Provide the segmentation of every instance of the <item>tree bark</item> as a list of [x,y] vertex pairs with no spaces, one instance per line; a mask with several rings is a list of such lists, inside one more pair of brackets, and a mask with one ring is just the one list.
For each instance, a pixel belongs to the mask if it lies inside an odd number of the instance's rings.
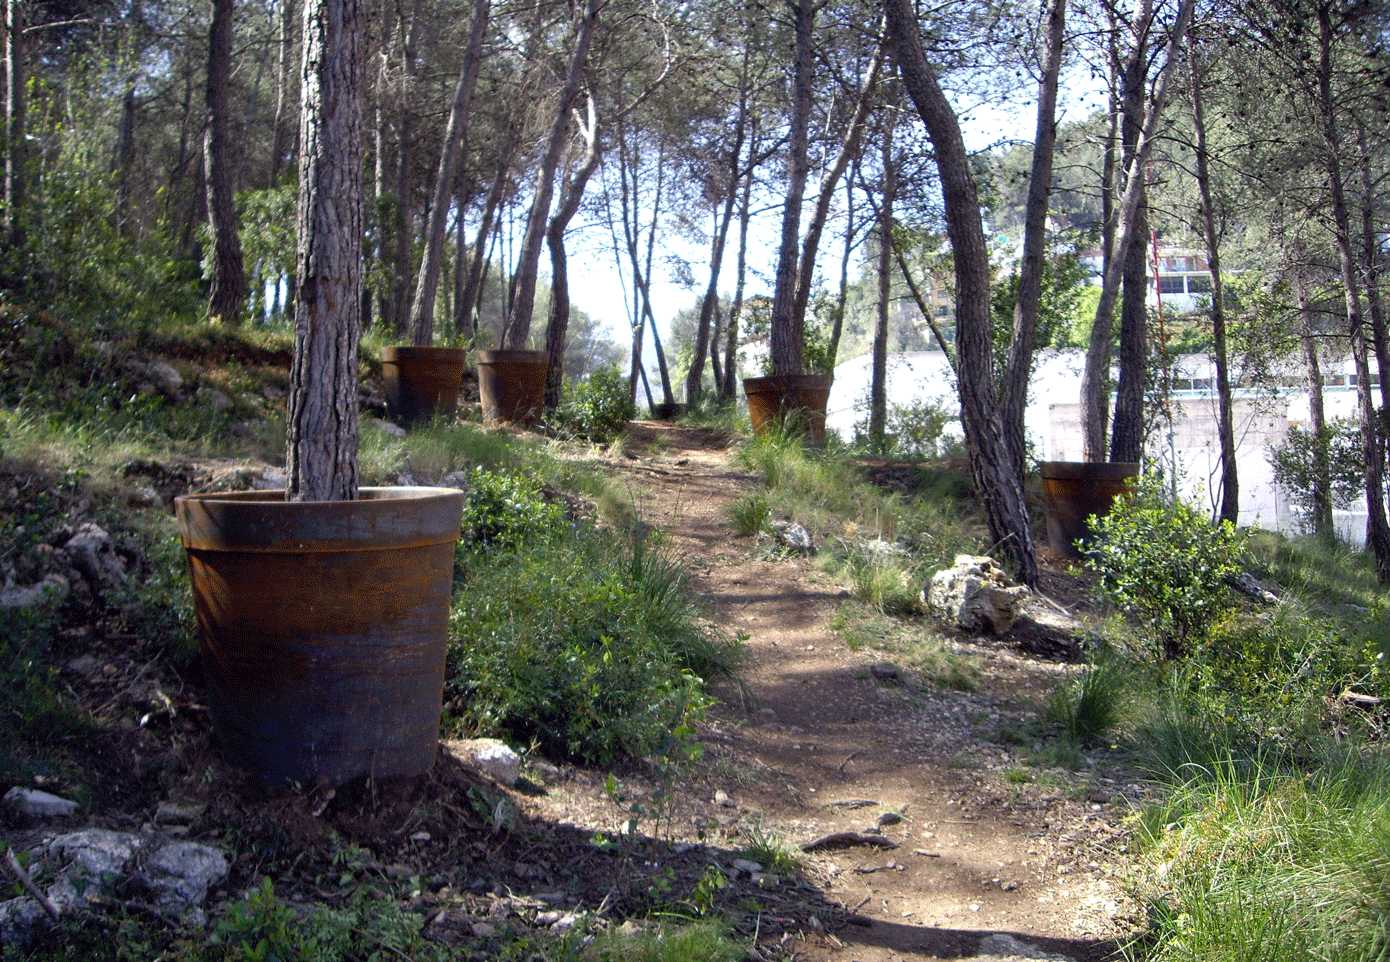
[[[702,395],[705,360],[709,351],[711,321],[718,307],[718,283],[729,231],[739,191],[742,157],[747,124],[750,45],[745,46],[740,76],[739,101],[728,159],[728,177],[722,210],[716,216],[710,255],[709,280],[703,297],[696,327],[692,359],[685,383],[685,398],[688,403],[696,403]],[[721,381],[716,360],[716,390]]]
[[1188,52],[1195,145],[1196,175],[1200,198],[1203,228],[1212,293],[1213,350],[1218,392],[1218,429],[1221,454],[1221,495],[1220,518],[1236,526],[1239,520],[1239,493],[1224,298],[1215,210],[1212,197],[1201,77],[1198,70],[1199,52],[1195,37],[1189,34]]
[[1378,579],[1382,584],[1390,583],[1390,525],[1386,515],[1384,473],[1379,426],[1372,393],[1365,326],[1361,308],[1360,277],[1353,251],[1351,229],[1342,165],[1339,153],[1340,138],[1336,120],[1337,103],[1333,96],[1331,84],[1334,30],[1329,2],[1325,0],[1317,5],[1319,40],[1318,99],[1323,147],[1326,152],[1328,185],[1333,209],[1334,234],[1338,250],[1346,306],[1348,330],[1357,376],[1357,396],[1361,425],[1362,452],[1368,513],[1366,543],[1374,558]]
[[280,0],[280,15],[278,23],[278,58],[276,102],[273,125],[271,163],[268,188],[277,187],[288,152],[285,144],[285,131],[291,71],[291,57],[295,0]]
[[897,185],[897,161],[893,154],[893,123],[890,117],[883,131],[881,147],[883,179],[881,204],[878,212],[880,241],[877,268],[878,295],[876,310],[876,320],[872,350],[868,437],[873,450],[882,453],[885,443],[887,416],[887,372],[888,334],[892,286],[892,237],[894,228],[893,209]]
[[532,203],[511,286],[511,295],[503,341],[508,349],[524,349],[530,333],[541,249],[550,215],[555,175],[564,149],[571,107],[581,88],[592,35],[601,4],[600,0],[587,0],[582,18],[576,32],[575,45],[565,83],[560,92],[545,151],[537,172]]
[[1046,230],[1057,128],[1055,117],[1066,20],[1066,0],[1049,0],[1046,10],[1046,29],[1036,115],[1034,146],[1029,181],[1018,289],[1013,320],[1013,327],[1000,402],[1016,472],[1021,478],[1025,472],[1025,444],[1024,425],[1029,383],[1036,340],[1045,252]]
[[490,0],[474,0],[469,40],[460,69],[446,130],[425,231],[425,245],[418,273],[415,294],[411,304],[409,324],[413,346],[428,346],[433,342],[435,298],[438,286],[450,203],[456,184],[456,174],[468,124],[473,92],[475,87],[488,25],[490,8]]
[[753,179],[752,146],[758,141],[755,119],[753,133],[750,137],[750,161],[745,171],[739,207],[739,232],[734,299],[730,305],[725,347],[724,382],[720,388],[720,402],[732,402],[737,395],[738,374],[738,353],[740,321],[743,308],[747,269],[747,256],[748,236],[751,217],[751,199]]
[[287,454],[288,498],[293,501],[351,500],[357,496],[358,358],[362,231],[361,96],[362,76],[360,58],[362,15],[360,0],[314,0],[305,7],[301,85],[300,160],[296,278],[298,299],[288,410]]
[[207,116],[204,151],[205,175],[210,237],[209,270],[210,286],[208,308],[210,319],[235,327],[241,327],[247,290],[234,198],[234,166],[229,128],[229,97],[234,8],[234,0],[213,0],[213,12],[210,30],[206,96]]
[[796,315],[795,302],[798,283],[800,224],[806,183],[809,175],[809,121],[812,101],[813,61],[812,39],[815,13],[815,0],[785,0],[794,20],[794,49],[791,110],[787,155],[787,177],[771,321],[771,356],[773,373],[784,377],[803,374],[804,318]]
[[[1131,239],[1122,268],[1122,287],[1120,296],[1119,367],[1110,446],[1110,460],[1117,462],[1139,462],[1143,460],[1144,404],[1148,375],[1147,327],[1148,321],[1147,293],[1149,284],[1147,194],[1147,167],[1146,163],[1139,168],[1140,192],[1131,227]],[[1135,35],[1131,54],[1122,73],[1121,141],[1125,169],[1131,171],[1144,125],[1148,74],[1148,27],[1146,22],[1133,24]]]
[[1318,351],[1318,326],[1308,297],[1306,272],[1301,244],[1295,251],[1296,265],[1293,272],[1293,278],[1300,320],[1300,336],[1307,375],[1307,384],[1309,395],[1309,418],[1308,431],[1313,442],[1312,501],[1312,528],[1314,536],[1329,541],[1335,536],[1331,490],[1331,473],[1327,446],[1324,395],[1324,383]]
[[1103,461],[1105,451],[1106,391],[1114,311],[1119,291],[1122,270],[1135,234],[1144,181],[1144,171],[1164,105],[1171,77],[1180,59],[1178,55],[1193,13],[1193,0],[1181,0],[1177,18],[1169,36],[1164,62],[1154,86],[1146,117],[1131,160],[1125,172],[1125,190],[1116,208],[1116,227],[1106,262],[1106,268],[1087,353],[1082,385],[1082,417],[1084,458],[1088,461]]
[[944,200],[947,229],[954,256],[956,287],[958,388],[969,462],[976,491],[983,505],[993,539],[1012,562],[1016,576],[1024,585],[1035,586],[1038,572],[1022,482],[1014,467],[993,380],[989,257],[982,226],[977,191],[957,118],[927,61],[910,0],[885,0],[889,29],[904,84],[932,140]]
[[552,264],[551,303],[546,333],[545,349],[549,358],[544,403],[547,408],[556,408],[560,405],[564,375],[564,359],[571,308],[564,237],[569,224],[578,211],[588,182],[600,163],[596,107],[592,93],[588,99],[587,122],[580,128],[585,141],[585,152],[576,171],[564,184],[557,210],[548,227],[546,237]]
[[27,107],[26,89],[27,77],[27,54],[25,42],[26,0],[8,0],[6,7],[5,42],[6,103],[5,128],[5,177],[4,192],[6,225],[9,243],[15,247],[21,247],[25,239],[25,221],[27,201],[27,179],[28,155],[26,129]]

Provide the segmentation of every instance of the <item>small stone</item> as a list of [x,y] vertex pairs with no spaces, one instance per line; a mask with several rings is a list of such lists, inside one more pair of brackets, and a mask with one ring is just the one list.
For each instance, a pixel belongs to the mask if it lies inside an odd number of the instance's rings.
[[4,803],[15,812],[34,818],[44,818],[67,817],[74,815],[79,807],[77,803],[40,790],[14,786],[4,796]]
[[897,666],[887,663],[880,663],[871,666],[870,673],[874,678],[885,681],[896,680],[900,678],[900,671]]
[[893,812],[884,812],[879,815],[876,821],[877,826],[881,828],[887,826],[899,824],[903,821],[903,817],[899,813]]
[[714,801],[722,807],[729,808],[737,807],[735,801],[724,790],[717,790],[714,796]]
[[471,927],[471,932],[473,936],[481,938],[488,937],[494,937],[498,931],[495,926],[486,922],[474,922]]
[[445,741],[444,746],[461,762],[508,787],[515,786],[520,777],[521,758],[509,746],[497,739],[484,738],[482,739],[456,740]]
[[732,864],[733,869],[739,873],[755,874],[763,872],[764,868],[761,864],[751,860],[745,859],[735,859]]
[[156,824],[175,825],[187,825],[197,820],[207,810],[207,804],[194,802],[184,803],[168,800],[159,802],[154,819]]
[[420,831],[410,835],[410,840],[416,842],[426,842],[430,841],[432,837],[430,833],[426,831]]
[[225,855],[220,849],[194,842],[178,842],[162,847],[146,860],[146,882],[155,894],[157,904],[168,908],[183,909],[200,907],[206,898],[208,888],[223,880],[228,874],[229,864]]

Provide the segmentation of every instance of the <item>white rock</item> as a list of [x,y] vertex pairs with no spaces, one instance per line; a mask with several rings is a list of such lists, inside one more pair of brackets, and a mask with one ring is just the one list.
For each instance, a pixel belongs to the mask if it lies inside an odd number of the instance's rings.
[[994,933],[982,940],[979,950],[979,957],[991,959],[1006,960],[1024,959],[1031,960],[1051,960],[1051,962],[1072,962],[1068,957],[1049,953],[1035,946],[1004,933]]
[[111,879],[122,874],[126,866],[144,843],[140,836],[103,829],[87,829],[57,837],[49,845],[48,850],[51,855],[63,857],[80,867],[90,876],[97,879]]
[[1031,593],[1025,586],[1010,586],[1003,572],[993,560],[987,557],[961,555],[956,557],[952,568],[936,572],[922,595],[929,609],[967,631],[989,631],[1000,633],[1008,631],[1016,619],[1023,601]]
[[145,862],[145,881],[156,896],[156,903],[164,907],[179,909],[199,906],[205,900],[208,888],[225,878],[229,870],[228,862],[222,850],[194,842],[175,842],[158,849]]
[[484,738],[465,740],[453,740],[445,742],[445,747],[462,762],[504,785],[514,787],[520,776],[520,757],[501,740]]
[[72,816],[79,807],[78,803],[35,789],[14,786],[4,796],[4,803],[13,810],[28,816],[38,818],[65,817]]

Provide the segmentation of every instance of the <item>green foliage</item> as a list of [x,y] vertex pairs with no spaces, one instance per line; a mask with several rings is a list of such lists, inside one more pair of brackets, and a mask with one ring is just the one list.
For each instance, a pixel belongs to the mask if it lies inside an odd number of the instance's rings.
[[567,392],[560,408],[547,416],[547,424],[550,429],[562,435],[571,436],[597,444],[606,445],[617,439],[626,429],[628,423],[635,415],[635,406],[630,398],[626,379],[615,365],[594,371],[582,381],[567,384]]
[[[944,456],[947,445],[942,438],[945,427],[958,419],[940,401],[924,400],[908,405],[892,405],[886,413],[886,436],[881,449],[870,452],[879,455],[910,459],[930,459]],[[872,447],[868,434],[868,414],[854,425],[855,446]]]
[[468,728],[495,733],[521,744],[536,744],[552,756],[605,766],[619,759],[665,754],[692,737],[691,724],[709,704],[705,680],[734,673],[739,646],[700,619],[677,563],[652,550],[640,534],[626,540],[581,523],[564,538],[511,540],[511,550],[498,550],[477,563],[453,607],[446,697],[459,722]]
[[1275,482],[1288,496],[1309,525],[1313,524],[1316,507],[1314,492],[1320,465],[1324,465],[1327,472],[1329,507],[1344,509],[1364,493],[1364,475],[1360,425],[1355,419],[1346,418],[1329,421],[1317,433],[1292,425],[1283,443],[1269,451],[1267,456],[1274,473]]
[[1386,923],[1390,872],[1390,771],[1382,755],[1340,751],[1313,756],[1302,766],[1289,770],[1275,757],[1261,756],[1246,764],[1219,763],[1185,770],[1177,788],[1143,813],[1136,829],[1141,873],[1135,895],[1150,906],[1151,938],[1143,956],[1152,962],[1198,959],[1221,962],[1255,959],[1288,962],[1325,958],[1368,962],[1385,958],[1390,944]]
[[1099,589],[1111,602],[1135,616],[1156,633],[1164,657],[1181,657],[1191,643],[1201,640],[1230,597],[1224,581],[1241,572],[1241,546],[1229,521],[1214,525],[1185,502],[1169,503],[1159,481],[1149,476],[1139,482],[1129,494],[1117,500],[1107,516],[1088,521],[1097,538],[1087,549],[1087,567],[1099,576]]
[[800,857],[797,851],[783,839],[765,829],[760,822],[755,821],[741,830],[746,839],[746,843],[740,850],[740,855],[761,865],[766,871],[785,877],[798,875],[801,866]]
[[1068,735],[1083,743],[1096,743],[1113,730],[1122,716],[1132,681],[1120,659],[1111,656],[1100,658],[1081,675],[1062,681],[1054,691],[1047,707],[1047,719],[1061,725]]
[[463,511],[461,549],[514,550],[529,541],[543,541],[551,539],[564,529],[564,505],[544,499],[544,490],[539,481],[516,472],[494,471],[478,468],[471,473]]
[[612,931],[601,936],[588,947],[583,957],[588,962],[736,962],[747,957],[745,948],[730,940],[721,926],[713,922],[698,922],[677,926],[665,926],[650,930],[632,932],[625,930]]
[[741,497],[729,505],[728,513],[736,534],[745,537],[757,535],[764,530],[771,519],[771,507],[768,493],[764,491],[754,491]]
[[[1087,269],[1080,261],[1077,247],[1075,243],[1064,252],[1044,260],[1041,291],[1038,311],[1036,348],[1073,346],[1072,321],[1080,303],[1080,293],[1086,287]],[[1015,272],[992,285],[991,294],[991,313],[993,322],[995,366],[998,371],[1004,372],[1013,328],[1013,317],[1018,297],[1020,274]]]

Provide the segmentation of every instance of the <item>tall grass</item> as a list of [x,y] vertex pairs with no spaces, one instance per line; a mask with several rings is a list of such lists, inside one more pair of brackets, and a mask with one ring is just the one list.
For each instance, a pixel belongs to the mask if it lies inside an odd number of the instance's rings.
[[1390,909],[1390,761],[1376,755],[1335,751],[1294,769],[1276,755],[1264,754],[1205,767],[1187,766],[1185,776],[1163,804],[1148,812],[1139,825],[1140,867],[1149,873],[1138,891],[1150,904],[1156,938],[1144,956],[1148,962],[1251,960],[1382,960],[1390,950],[1387,925]]

